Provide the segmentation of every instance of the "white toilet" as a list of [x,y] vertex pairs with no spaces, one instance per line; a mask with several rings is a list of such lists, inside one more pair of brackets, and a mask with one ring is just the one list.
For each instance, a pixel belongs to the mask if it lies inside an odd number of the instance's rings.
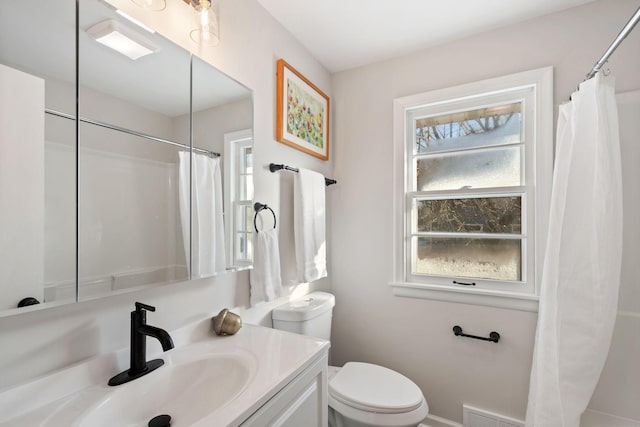
[[[376,365],[358,362],[348,362],[341,368],[329,366],[329,426],[334,427],[415,427],[428,415],[428,405],[420,389],[408,378],[390,369]],[[331,328],[332,310],[335,304],[334,295],[324,292],[313,292],[302,298],[275,308],[272,313],[273,328],[329,340]]]

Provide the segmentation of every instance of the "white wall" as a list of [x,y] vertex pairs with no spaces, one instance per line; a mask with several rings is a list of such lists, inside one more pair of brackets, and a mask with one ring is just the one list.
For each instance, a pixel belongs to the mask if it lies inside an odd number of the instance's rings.
[[[227,133],[251,128],[252,124],[253,108],[251,99],[249,98],[214,107],[199,111],[193,113],[193,141],[194,147],[202,148],[214,151],[220,153],[224,153],[224,135]],[[174,130],[181,134],[188,130],[190,125],[188,115],[185,115],[174,118]]]
[[[349,360],[360,360],[383,364],[406,374],[421,387],[429,403],[431,413],[461,423],[463,402],[520,419],[524,418],[536,321],[536,313],[435,301],[394,297],[388,284],[392,278],[392,103],[395,98],[546,66],[554,66],[554,101],[556,105],[566,100],[637,8],[639,2],[630,0],[602,1],[539,18],[391,60],[335,74],[332,81],[334,97],[335,177],[340,184],[330,193],[332,199],[333,243],[332,247],[333,269],[332,287],[336,297],[333,337],[333,363],[340,365]],[[622,351],[617,351],[618,359],[627,366],[615,369],[617,374],[599,388],[593,405],[604,411],[640,420],[638,387],[629,383],[640,383],[637,369],[627,370],[637,377],[619,384],[620,371],[632,367]],[[608,65],[616,77],[618,92],[640,89],[640,30],[636,29],[621,46]],[[618,342],[637,353],[639,342],[636,307],[635,327],[627,322],[616,330]],[[451,330],[456,323],[472,333],[485,335],[496,329],[502,336],[499,344],[456,338]],[[637,288],[637,273],[622,276]],[[637,192],[637,177],[625,184]],[[631,249],[637,264],[638,247]]]
[[[269,309],[282,301],[249,309],[248,271],[190,282],[169,285],[158,288],[16,315],[0,319],[0,388],[15,384],[94,355],[128,346],[129,334],[129,314],[136,300],[157,306],[157,311],[148,315],[148,323],[171,330],[185,324],[217,313],[223,307],[235,308],[243,317],[245,322],[270,324]],[[221,7],[221,44],[215,48],[202,48],[198,54],[254,91],[255,185],[258,200],[273,207],[278,216],[285,287],[288,292],[305,292],[310,288],[305,285],[296,286],[293,259],[291,176],[286,174],[271,174],[267,167],[269,162],[287,163],[294,166],[313,168],[328,176],[332,175],[332,161],[323,162],[275,141],[275,75],[277,58],[284,58],[325,92],[331,95],[331,80],[328,72],[254,0],[223,0]],[[145,14],[135,10],[133,2],[122,0],[122,8],[186,48],[196,49],[189,39],[190,10],[181,0],[169,0],[165,12]],[[328,288],[328,279],[314,284],[316,288]]]
[[42,79],[0,64],[0,258],[2,262],[0,266],[0,311],[15,307],[23,298],[32,297],[42,301],[44,292],[42,286],[44,270],[44,120],[42,113],[44,106],[44,83]]

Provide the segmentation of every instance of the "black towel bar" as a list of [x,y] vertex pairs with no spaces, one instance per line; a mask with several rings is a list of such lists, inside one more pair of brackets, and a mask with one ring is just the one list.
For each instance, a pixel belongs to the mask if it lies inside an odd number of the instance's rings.
[[453,327],[453,331],[456,336],[468,337],[471,338],[498,343],[500,339],[500,335],[499,333],[494,331],[490,332],[489,337],[482,337],[463,333],[462,328],[457,325]]
[[[279,170],[286,170],[294,172],[299,172],[299,169],[295,168],[282,164],[269,163],[269,170],[273,173],[274,173]],[[325,176],[325,185],[327,186],[338,183],[337,182],[337,181],[333,179],[327,178]]]

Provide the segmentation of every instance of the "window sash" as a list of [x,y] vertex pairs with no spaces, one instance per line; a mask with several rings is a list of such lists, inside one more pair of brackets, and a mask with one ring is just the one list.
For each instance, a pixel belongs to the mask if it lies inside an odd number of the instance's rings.
[[[462,280],[470,279],[470,276],[449,276],[422,274],[415,274],[417,258],[413,256],[413,240],[418,237],[429,237],[453,239],[458,238],[504,240],[521,240],[521,280],[500,280],[481,278],[473,278],[481,283],[481,287],[491,283],[493,288],[498,284],[502,287],[527,283],[528,273],[532,266],[527,261],[528,251],[534,249],[529,247],[530,243],[528,236],[528,215],[526,187],[518,188],[511,188],[491,189],[491,192],[477,191],[470,192],[469,190],[436,195],[426,192],[407,193],[405,211],[410,218],[407,222],[408,226],[406,235],[405,256],[405,275],[412,281],[422,282],[427,281],[442,284],[452,284],[451,278],[456,278]],[[521,216],[520,233],[500,233],[466,232],[417,231],[417,208],[414,208],[414,201],[421,200],[439,200],[448,199],[513,197],[517,196],[521,198]]]
[[[535,155],[533,144],[534,126],[534,88],[530,86],[511,89],[487,95],[479,95],[473,99],[457,100],[413,108],[404,108],[405,136],[404,141],[405,151],[404,174],[405,178],[404,235],[403,255],[404,265],[404,282],[450,286],[454,288],[453,280],[467,281],[471,280],[477,283],[474,289],[479,289],[531,293],[535,290],[533,261],[534,247],[534,239],[527,237],[533,230],[533,212],[527,202],[527,197],[534,197],[532,182],[536,182],[533,170]],[[521,240],[521,280],[517,281],[474,278],[463,276],[440,276],[424,274],[414,274],[417,257],[413,253],[413,241],[418,237],[433,237],[454,238],[458,237]],[[521,102],[521,142],[508,144],[442,150],[426,153],[417,153],[416,144],[415,126],[418,119],[475,110],[483,108],[492,108]],[[416,191],[417,179],[417,160],[441,156],[463,154],[473,152],[487,152],[512,146],[521,146],[521,185],[505,187],[473,188],[444,190]],[[418,200],[484,197],[508,197],[517,196],[522,197],[521,216],[521,232],[512,234],[481,233],[417,232],[417,212],[413,202]]]

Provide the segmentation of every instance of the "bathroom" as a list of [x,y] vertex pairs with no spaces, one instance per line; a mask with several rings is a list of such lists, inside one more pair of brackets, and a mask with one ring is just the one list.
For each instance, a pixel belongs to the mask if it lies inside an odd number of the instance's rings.
[[[212,316],[227,307],[241,316],[244,323],[272,327],[271,310],[289,300],[314,291],[328,291],[336,296],[329,365],[341,366],[349,361],[362,361],[387,366],[408,377],[419,386],[429,404],[428,426],[463,426],[463,404],[516,420],[525,419],[537,318],[537,308],[520,308],[396,295],[394,286],[394,190],[393,137],[394,99],[545,67],[553,66],[554,129],[558,105],[566,102],[588,71],[640,5],[637,0],[570,2],[577,6],[462,36],[384,58],[373,57],[364,63],[323,63],[267,11],[259,0],[221,0],[220,5],[220,44],[212,47],[193,45],[185,25],[177,25],[167,13],[147,13],[139,18],[185,50],[190,51],[249,89],[253,97],[253,124],[254,200],[267,204],[276,211],[284,295],[277,300],[250,306],[249,270],[241,269],[208,277],[37,310],[31,309],[0,318],[0,391],[93,357],[129,347],[129,315],[136,300],[156,307],[148,321],[170,332]],[[640,154],[621,128],[624,199],[624,243],[619,305],[610,354],[588,408],[593,422],[587,426],[640,426],[640,332],[640,294],[633,278],[637,277],[638,229],[633,222],[638,218],[637,160]],[[276,62],[282,57],[331,98],[329,160],[321,160],[276,141]],[[267,166],[272,162],[313,170],[338,182],[326,188],[328,277],[306,284],[297,281],[293,229],[293,174],[284,171],[272,173]],[[616,93],[640,91],[640,29],[635,28],[606,65],[616,80]],[[481,335],[498,330],[502,340],[494,344],[454,336],[452,326],[460,324],[467,333]],[[627,118],[627,126],[638,131],[638,122]],[[168,7],[178,7],[180,0],[167,0]],[[14,37],[27,37],[26,30]],[[10,40],[2,39],[3,49]]]

